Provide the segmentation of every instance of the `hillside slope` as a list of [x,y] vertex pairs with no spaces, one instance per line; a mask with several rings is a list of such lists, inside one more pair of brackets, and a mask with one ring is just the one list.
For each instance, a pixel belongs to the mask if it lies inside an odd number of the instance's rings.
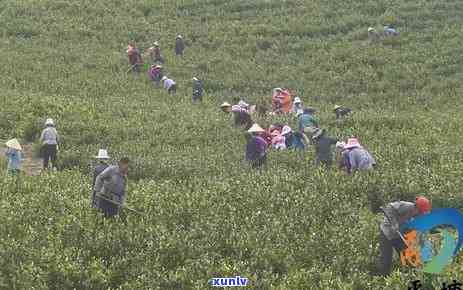
[[[255,289],[405,289],[408,282],[417,278],[430,288],[439,287],[443,281],[463,280],[463,264],[458,260],[441,276],[431,276],[400,267],[387,279],[370,276],[378,253],[378,205],[398,199],[410,199],[419,193],[427,193],[435,207],[463,207],[461,172],[463,168],[461,139],[463,118],[461,100],[463,73],[463,1],[304,1],[300,0],[210,1],[130,1],[110,0],[93,1],[9,0],[0,2],[0,68],[0,139],[15,137],[35,144],[45,117],[54,117],[63,139],[60,155],[61,172],[37,177],[24,177],[18,192],[0,172],[0,217],[0,289],[206,289],[209,278],[239,275],[250,278]],[[318,108],[321,123],[332,135],[342,139],[354,134],[374,153],[380,169],[365,175],[347,176],[337,171],[325,172],[314,167],[312,150],[303,156],[288,152],[270,152],[268,169],[255,173],[243,165],[245,136],[218,109],[219,103],[241,96],[250,102],[269,101],[272,87],[288,87],[298,91],[305,103]],[[146,215],[142,216],[124,213],[120,219],[105,220],[90,208],[90,168],[99,147],[107,147],[114,159],[127,154],[134,162],[130,175],[128,204]],[[132,38],[144,50],[156,39],[161,43],[168,73],[180,83],[176,97],[153,88],[143,73],[138,79],[127,73],[126,44]],[[401,33],[401,37],[372,44],[366,40],[367,26],[381,27],[386,23],[394,23]],[[191,78],[196,75],[205,80],[206,97],[202,106],[191,106]],[[347,122],[335,123],[331,110],[335,102],[352,107],[356,112]],[[184,34],[187,44],[185,59],[174,58],[173,48],[176,33]],[[282,117],[277,120],[296,126],[294,117]],[[278,119],[257,119],[260,124],[267,126]]]

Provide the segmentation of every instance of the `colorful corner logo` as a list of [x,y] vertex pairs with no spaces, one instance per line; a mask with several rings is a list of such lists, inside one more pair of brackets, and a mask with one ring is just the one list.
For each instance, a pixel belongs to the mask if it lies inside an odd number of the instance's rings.
[[[422,267],[423,272],[437,274],[442,272],[446,266],[450,264],[455,256],[458,254],[463,244],[463,216],[457,209],[451,208],[443,208],[434,210],[428,214],[419,216],[401,226],[400,230],[406,240],[409,247],[400,254],[402,264],[417,267]],[[431,235],[430,231],[437,228],[439,226],[439,233],[437,239],[435,234]],[[457,231],[457,238],[450,232],[449,227]],[[433,244],[436,240],[440,240],[440,246],[434,248]]]

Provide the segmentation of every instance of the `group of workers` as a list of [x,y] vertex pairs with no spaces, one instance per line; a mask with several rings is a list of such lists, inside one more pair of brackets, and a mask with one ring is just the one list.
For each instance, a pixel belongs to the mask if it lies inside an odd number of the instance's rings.
[[[59,136],[55,126],[54,119],[48,118],[45,122],[45,127],[41,133],[39,141],[41,142],[40,152],[42,156],[43,162],[43,169],[45,170],[52,169],[56,170],[57,164],[57,156],[59,141]],[[6,148],[5,155],[8,158],[7,171],[13,175],[18,175],[21,170],[22,158],[23,160],[22,153],[23,149],[18,140],[15,138],[10,140],[5,143]]]
[[[292,98],[292,93],[285,89],[277,88],[273,90],[272,103],[272,111],[268,115],[281,114],[294,114],[298,121],[297,130],[293,130],[290,126],[282,124],[273,124],[265,129],[253,121],[252,117],[258,110],[257,106],[252,106],[241,99],[235,106],[225,101],[221,106],[223,112],[233,114],[235,126],[242,127],[247,132],[246,136],[247,140],[245,158],[253,168],[261,168],[266,162],[268,149],[281,150],[293,149],[300,151],[305,151],[313,144],[316,154],[315,165],[322,165],[329,169],[333,163],[333,148],[337,148],[337,165],[348,173],[352,173],[358,170],[372,170],[376,164],[375,160],[372,156],[359,142],[357,138],[349,138],[346,143],[329,136],[326,129],[320,128],[319,121],[315,115],[316,111],[312,106],[304,108],[302,100],[298,97]],[[343,106],[335,105],[334,111],[337,121],[352,113],[351,109]]]
[[[165,60],[161,53],[161,49],[158,41],[154,42],[152,47],[148,48],[147,52],[151,60],[151,64],[147,73],[150,80],[156,87],[160,87],[161,83],[163,88],[170,94],[175,94],[177,90],[177,82],[175,81],[164,73],[164,66]],[[130,66],[130,70],[136,74],[139,74],[143,65],[143,60],[141,52],[136,46],[134,42],[129,42],[127,50],[127,54]],[[192,99],[194,103],[202,102],[203,92],[203,88],[202,81],[197,77],[193,77],[192,82]],[[175,54],[180,57],[184,55],[185,45],[184,40],[182,35],[177,35],[175,43]]]
[[[235,125],[245,129],[247,141],[245,158],[253,168],[261,168],[266,162],[268,149],[285,150],[291,149],[305,152],[309,146],[314,145],[316,156],[315,164],[331,168],[333,161],[333,146],[337,150],[337,165],[349,174],[359,170],[370,170],[374,168],[376,163],[373,157],[359,142],[357,138],[349,138],[346,143],[330,136],[325,129],[321,128],[314,107],[304,107],[302,100],[298,97],[292,98],[294,94],[288,90],[277,88],[272,91],[272,111],[268,115],[285,114],[294,114],[297,118],[297,130],[293,130],[290,126],[281,124],[272,124],[266,130],[252,120],[252,116],[257,113],[264,115],[266,110],[256,106],[252,106],[241,100],[235,106],[226,102],[221,105],[222,111],[233,115]],[[117,215],[126,202],[127,177],[130,161],[127,157],[121,158],[117,165],[110,165],[108,151],[101,148],[95,158],[99,161],[94,170],[93,176],[91,201],[92,207],[100,209],[106,218]],[[399,232],[400,225],[419,215],[429,213],[432,207],[430,200],[420,195],[414,202],[399,201],[390,203],[382,209],[386,216],[380,225],[380,258],[379,273],[386,276],[391,272],[392,264],[393,248],[400,252],[407,247]],[[40,138],[44,170],[56,167],[59,138],[53,119],[47,119]],[[157,87],[162,81],[164,88],[172,95],[176,90],[176,83],[163,74],[163,68],[164,60],[158,43],[156,41],[153,46],[148,49],[153,64],[148,71],[149,77]],[[22,153],[22,147],[17,139],[11,139],[5,143],[7,149],[5,153],[8,159],[8,172],[17,176],[21,169]],[[127,52],[132,71],[138,74],[143,63],[141,54],[134,44],[130,43]],[[201,81],[196,76],[193,80],[193,101],[197,102],[202,100],[203,89]],[[336,120],[341,120],[352,112],[351,108],[335,105],[334,110]],[[182,57],[185,46],[182,36],[178,34],[175,45],[175,54]],[[384,36],[390,36],[399,35],[393,27],[384,27]],[[371,38],[379,37],[378,33],[372,28],[367,29]]]

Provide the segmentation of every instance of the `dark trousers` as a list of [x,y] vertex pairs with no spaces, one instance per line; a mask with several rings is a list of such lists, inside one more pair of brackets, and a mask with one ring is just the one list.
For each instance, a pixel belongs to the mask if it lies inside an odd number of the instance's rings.
[[132,66],[132,72],[137,74],[140,73],[141,69],[141,64],[135,64],[133,65]]
[[176,92],[176,84],[172,85],[168,90],[168,93],[171,94],[175,94]]
[[380,248],[379,274],[385,276],[390,275],[392,268],[393,248],[399,253],[404,250],[406,246],[400,238],[389,240],[380,229],[380,236],[379,240]]
[[107,200],[102,198],[98,198],[98,196],[96,196],[98,205],[98,207],[103,213],[106,218],[110,218],[115,216],[119,214],[120,208],[119,206]]
[[266,155],[263,156],[255,160],[252,160],[251,163],[251,167],[255,169],[256,169],[260,168],[266,164]]
[[52,167],[56,167],[57,153],[57,145],[54,145],[46,144],[44,145],[43,146],[43,166],[45,170],[48,169],[49,165],[50,160],[51,161]]
[[202,95],[199,93],[194,92],[192,98],[193,102],[201,102],[202,100]]

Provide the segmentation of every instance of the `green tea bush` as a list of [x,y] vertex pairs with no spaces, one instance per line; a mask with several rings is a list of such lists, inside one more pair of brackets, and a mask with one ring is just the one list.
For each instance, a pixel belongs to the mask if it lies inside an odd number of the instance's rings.
[[[427,275],[413,269],[397,266],[391,277],[374,277],[378,252],[379,207],[389,201],[413,199],[418,193],[431,197],[434,207],[463,207],[461,173],[463,169],[461,139],[463,133],[460,94],[463,32],[460,28],[463,8],[461,1],[430,2],[426,1],[228,1],[57,1],[7,1],[0,6],[0,47],[5,55],[0,61],[3,72],[0,82],[0,140],[16,137],[33,144],[33,152],[39,152],[38,138],[46,118],[54,118],[61,138],[58,172],[23,178],[18,189],[0,170],[0,289],[206,289],[209,278],[240,275],[250,279],[250,289],[404,289],[409,281],[419,279],[431,290],[452,279],[463,279],[461,256],[440,276]],[[335,170],[326,172],[313,166],[313,148],[304,154],[271,151],[265,171],[253,171],[243,162],[245,143],[243,131],[232,126],[232,118],[217,109],[223,101],[234,102],[241,97],[251,103],[262,102],[270,107],[271,89],[285,86],[296,91],[306,105],[317,107],[322,126],[333,136],[342,139],[355,135],[374,154],[379,168],[373,172],[349,176]],[[143,217],[124,210],[120,216],[108,221],[90,207],[91,175],[99,148],[108,148],[112,163],[127,155],[132,161],[129,177],[128,204],[144,213]],[[138,77],[125,73],[128,68],[125,51],[128,40],[134,40],[143,51],[156,40],[160,41],[167,73],[177,81],[179,88],[175,97],[153,87],[143,71]],[[368,25],[379,29],[386,24],[395,24],[402,35],[372,43],[365,38]],[[202,105],[191,105],[191,77],[203,78],[206,92]],[[348,119],[336,123],[332,110],[334,103],[349,106],[355,111]],[[279,121],[297,128],[296,117],[275,117],[254,117],[263,127]],[[175,34],[184,34],[187,45],[183,59],[173,56]]]

